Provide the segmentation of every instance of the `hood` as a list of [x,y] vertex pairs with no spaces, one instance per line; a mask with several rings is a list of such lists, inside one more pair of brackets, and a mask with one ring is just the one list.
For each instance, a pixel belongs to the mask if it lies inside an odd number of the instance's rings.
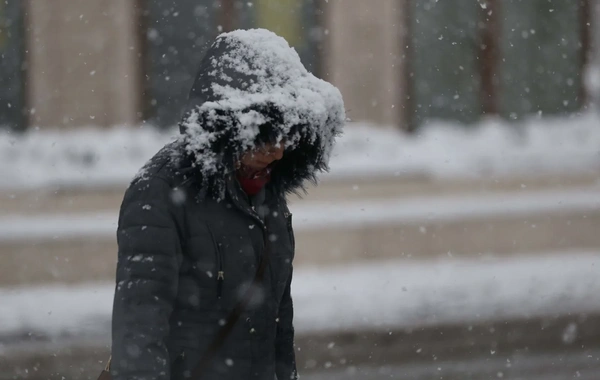
[[306,181],[316,182],[316,173],[328,170],[328,163],[336,136],[340,134],[345,121],[345,111],[341,94],[337,88],[327,82],[317,78],[306,70],[296,52],[282,37],[263,29],[251,29],[221,34],[208,50],[200,65],[180,126],[184,147],[193,164],[200,172],[204,190],[220,198],[224,195],[227,178],[235,171],[235,164],[242,154],[266,142],[276,143],[284,141],[286,148],[283,158],[274,164],[269,185],[278,193],[298,192],[303,189]]

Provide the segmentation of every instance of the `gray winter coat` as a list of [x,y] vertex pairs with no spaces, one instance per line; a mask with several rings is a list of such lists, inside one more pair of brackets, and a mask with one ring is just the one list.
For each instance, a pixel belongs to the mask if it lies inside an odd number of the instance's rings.
[[[305,180],[313,180],[317,171],[326,169],[330,148],[344,121],[343,105],[336,89],[306,72],[284,41],[270,32],[255,30],[222,34],[209,50],[201,65],[181,127],[182,137],[164,148],[148,162],[127,190],[121,208],[117,235],[119,249],[113,314],[111,374],[115,380],[186,379],[254,278],[266,245],[270,245],[271,258],[257,296],[239,320],[202,380],[221,379],[254,380],[293,379],[297,377],[294,348],[293,307],[290,291],[295,244],[291,216],[286,203],[285,194],[301,189]],[[235,163],[242,153],[263,143],[285,141],[287,149],[282,159],[274,166],[270,183],[255,197],[247,197],[235,177]],[[294,107],[285,97],[303,103],[301,93],[308,85],[320,97]],[[268,70],[249,70],[240,61],[256,68],[269,62]],[[265,98],[275,87],[277,95]],[[314,101],[320,102],[322,107],[315,107]]]

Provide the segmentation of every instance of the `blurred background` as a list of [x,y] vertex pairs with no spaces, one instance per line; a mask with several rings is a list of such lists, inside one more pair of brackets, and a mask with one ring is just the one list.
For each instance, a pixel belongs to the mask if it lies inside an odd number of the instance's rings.
[[282,35],[296,48],[308,70],[338,86],[344,96],[349,122],[332,158],[330,173],[321,176],[321,185],[302,198],[291,198],[297,245],[294,292],[299,371],[306,379],[600,379],[600,133],[600,0],[115,0],[5,0],[0,2],[0,379],[95,379],[108,358],[116,249],[115,234],[118,209],[127,183],[148,158],[177,135],[177,123],[203,53],[219,33],[239,28],[263,27]]

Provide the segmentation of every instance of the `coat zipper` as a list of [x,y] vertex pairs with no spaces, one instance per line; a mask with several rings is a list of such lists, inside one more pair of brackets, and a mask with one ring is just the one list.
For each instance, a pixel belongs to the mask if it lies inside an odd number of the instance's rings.
[[284,217],[285,217],[289,235],[290,236],[290,240],[292,244],[292,248],[295,249],[295,238],[293,233],[292,222],[292,214],[288,211],[284,211]]
[[218,266],[217,279],[217,296],[220,300],[222,296],[223,285],[225,277],[225,274],[223,266],[223,260],[222,253],[220,245],[217,245],[217,262]]
[[263,249],[267,250],[267,244],[269,244],[269,240],[268,233],[265,223],[258,214],[255,207],[251,203],[248,198],[248,202],[250,205],[251,211],[247,208],[238,203],[237,198],[233,198],[233,203],[238,209],[256,221],[260,226],[262,230],[263,240]]
[[217,265],[217,295],[218,299],[221,299],[222,295],[223,284],[225,277],[225,273],[223,267],[223,261],[221,247],[217,242],[211,230],[209,228],[209,233],[213,242],[215,249]]
[[219,270],[217,278],[217,297],[220,299],[222,296],[222,290],[224,279],[224,271],[220,270]]

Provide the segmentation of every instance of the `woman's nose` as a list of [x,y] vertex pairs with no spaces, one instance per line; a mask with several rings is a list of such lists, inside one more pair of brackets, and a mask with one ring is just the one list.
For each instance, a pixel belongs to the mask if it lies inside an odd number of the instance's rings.
[[272,151],[272,156],[275,160],[279,160],[283,157],[284,149],[283,147],[280,147]]

